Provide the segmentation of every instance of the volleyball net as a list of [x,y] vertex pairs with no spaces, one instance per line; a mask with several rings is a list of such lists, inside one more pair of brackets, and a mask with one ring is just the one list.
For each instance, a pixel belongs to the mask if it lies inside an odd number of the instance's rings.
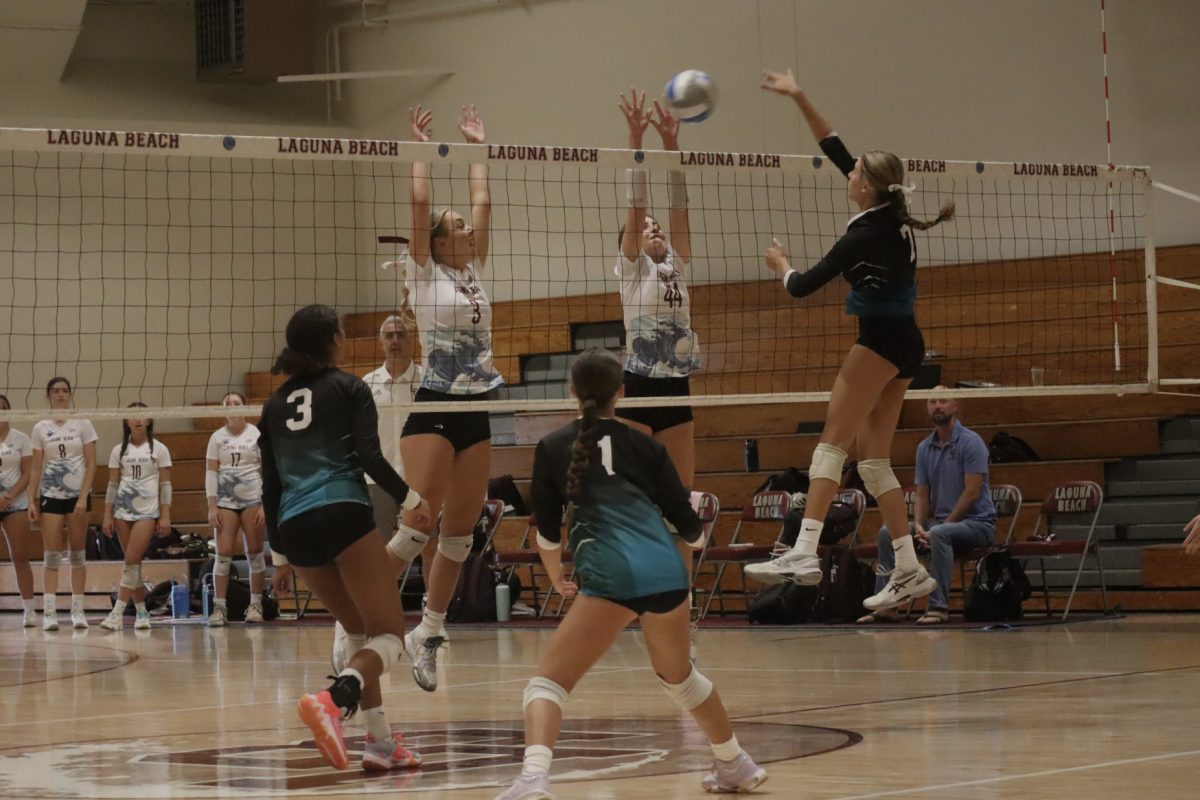
[[[619,229],[626,220],[626,169],[648,172],[652,214],[668,228],[666,176],[675,169],[686,174],[693,256],[687,281],[702,364],[691,380],[693,405],[823,400],[858,330],[843,308],[847,286],[839,279],[805,300],[792,299],[764,265],[763,252],[775,236],[788,247],[794,268],[807,270],[834,244],[853,214],[844,177],[820,156],[697,151],[637,151],[561,146],[472,145],[291,137],[245,137],[57,129],[4,129],[0,131],[0,386],[21,419],[44,407],[48,378],[61,374],[75,382],[77,412],[98,418],[123,416],[130,401],[146,402],[152,417],[211,417],[226,391],[241,391],[256,406],[283,380],[268,374],[290,314],[307,303],[327,303],[344,314],[350,340],[343,368],[361,375],[380,366],[379,325],[403,300],[403,270],[380,268],[400,257],[404,246],[379,239],[409,236],[411,163],[431,164],[433,203],[469,214],[468,168],[488,164],[492,207],[490,251],[484,283],[494,308],[493,351],[507,385],[493,407],[496,411],[567,409],[565,378],[572,353],[593,345],[621,348],[624,336],[617,264]],[[925,232],[914,232],[919,262],[917,314],[929,352],[918,386],[959,386],[958,395],[1147,392],[1157,383],[1158,354],[1148,170],[1069,163],[975,162],[905,158],[912,216],[931,219],[946,199],[957,202],[957,218]]]

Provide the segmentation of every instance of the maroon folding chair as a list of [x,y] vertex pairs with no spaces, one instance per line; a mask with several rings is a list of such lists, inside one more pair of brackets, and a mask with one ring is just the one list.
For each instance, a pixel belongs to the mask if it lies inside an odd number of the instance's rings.
[[[744,573],[741,579],[742,587],[740,592],[722,589],[721,585],[725,572],[730,565],[743,565],[771,557],[773,552],[781,552],[785,549],[780,540],[782,535],[784,518],[792,506],[792,496],[785,491],[764,491],[754,495],[744,507],[736,527],[728,542],[719,546],[710,543],[705,550],[704,561],[715,567],[714,582],[699,616],[701,620],[707,616],[714,601],[719,601],[721,614],[725,615],[725,594],[738,594],[748,600],[754,593],[748,589]],[[756,544],[742,541],[742,535],[748,525],[760,527],[765,524],[776,527],[775,538],[773,544]]]

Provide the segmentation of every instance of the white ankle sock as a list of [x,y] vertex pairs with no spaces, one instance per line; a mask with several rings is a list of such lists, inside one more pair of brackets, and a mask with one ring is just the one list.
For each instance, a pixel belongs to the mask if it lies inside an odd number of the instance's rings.
[[742,751],[736,736],[732,736],[731,739],[723,743],[709,743],[715,757],[719,760],[727,762],[732,761],[738,757]]
[[118,599],[114,604],[113,609],[117,616],[123,615],[125,610],[127,606],[127,601],[123,601]]
[[214,608],[219,608],[227,613],[227,601],[223,598],[216,598],[214,601]]
[[84,596],[82,595],[72,594],[71,599],[71,612],[74,613],[83,611],[84,603]]
[[36,606],[35,599],[31,597],[27,599],[22,598],[23,608],[26,612],[33,612],[36,610]]
[[43,595],[43,605],[44,613],[56,613],[56,595],[52,594]]
[[362,708],[365,727],[372,738],[377,742],[386,742],[393,738],[383,705],[373,708]]
[[820,536],[824,526],[824,522],[804,517],[792,551],[811,555],[817,552]]
[[915,552],[913,540],[911,535],[906,535],[892,540],[892,544],[895,555],[895,561],[896,571],[902,574],[907,574],[916,570],[919,565]]
[[135,602],[135,608],[136,612],[140,615],[144,615],[148,613],[144,602]]
[[523,774],[529,775],[548,774],[553,755],[551,748],[543,745],[529,745],[524,750]]
[[262,594],[260,593],[256,594],[252,593],[250,597],[250,605],[261,605],[262,599]]
[[437,612],[426,608],[423,613],[423,617],[417,628],[418,635],[424,638],[440,635],[446,615],[445,612]]

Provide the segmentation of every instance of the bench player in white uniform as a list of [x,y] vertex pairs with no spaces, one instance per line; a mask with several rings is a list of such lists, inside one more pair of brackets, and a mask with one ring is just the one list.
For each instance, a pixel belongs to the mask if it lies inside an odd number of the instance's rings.
[[[684,172],[673,170],[668,172],[669,237],[651,213],[647,171],[627,170],[627,217],[619,235],[620,254],[613,273],[619,278],[627,345],[623,382],[626,397],[669,396],[690,396],[690,375],[701,367],[698,337],[691,327],[691,303],[687,285],[691,258],[690,223]],[[691,407],[678,405],[653,408],[621,408],[619,416],[664,445],[685,487],[692,489],[695,471],[694,421]],[[661,136],[663,150],[678,150],[679,120],[654,101],[654,116],[645,109],[646,94],[631,87],[631,98],[620,95],[620,106],[629,128],[629,149],[640,150],[647,125],[652,125]],[[682,543],[679,549],[691,574],[692,555]],[[695,629],[693,625],[691,656],[695,659]]]
[[[29,515],[32,522],[41,522],[44,551],[43,568],[44,630],[57,631],[56,595],[63,543],[63,529],[65,524],[72,586],[71,621],[74,628],[85,629],[89,626],[84,613],[84,595],[86,583],[86,531],[91,502],[91,486],[95,476],[97,434],[90,421],[84,419],[52,420],[38,421],[31,434],[33,457]],[[52,409],[65,410],[72,406],[73,392],[70,382],[64,377],[54,377],[47,383],[47,393]]]
[[[32,466],[32,447],[29,437],[6,422],[0,422],[0,526],[4,530],[23,606],[23,627],[32,627],[37,624],[30,557],[30,535],[29,502],[27,492]],[[0,410],[11,410],[11,404],[6,396],[0,394]]]
[[[259,623],[263,622],[261,597],[265,578],[265,558],[263,550],[265,523],[262,501],[261,459],[258,445],[259,429],[244,418],[230,416],[223,427],[213,433],[209,441],[206,456],[206,494],[209,508],[208,521],[216,531],[217,554],[214,569],[214,605],[208,622],[211,627],[225,626],[228,616],[226,596],[235,539],[240,528],[244,535],[245,552],[249,563],[251,582],[251,601],[246,613],[246,623]],[[222,405],[232,408],[246,405],[243,395],[231,391],[222,399]]]
[[[153,420],[146,418],[130,418],[123,421],[123,438],[121,444],[114,446],[109,459],[109,481],[105,501],[105,514],[102,527],[104,535],[118,535],[124,552],[124,567],[117,600],[111,612],[101,624],[105,630],[120,631],[123,627],[125,609],[130,599],[134,599],[136,611],[135,630],[148,630],[151,626],[149,614],[145,605],[145,586],[142,577],[142,564],[145,552],[154,534],[164,535],[171,530],[170,507],[172,501],[171,456],[166,446],[154,437]],[[136,401],[129,408],[144,408],[145,404]]]
[[[491,207],[486,165],[472,164],[469,168],[471,221],[446,207],[431,212],[431,186],[427,164],[412,164],[412,237],[404,259],[405,283],[416,316],[424,361],[424,374],[415,402],[469,402],[487,399],[504,380],[494,367],[492,349],[492,309],[481,280],[488,253]],[[426,547],[441,512],[436,554],[426,576],[427,602],[421,624],[405,637],[406,648],[414,661],[413,676],[421,688],[433,692],[437,685],[437,649],[445,642],[441,634],[447,609],[473,541],[472,534],[485,500],[490,469],[491,436],[488,412],[412,412],[402,431],[401,449],[408,479],[434,511],[425,525],[416,524],[413,512],[406,512],[389,549],[406,567]],[[467,143],[482,144],[486,138],[483,122],[473,106],[463,108],[458,127]],[[429,141],[432,113],[417,107],[410,116],[414,138]]]

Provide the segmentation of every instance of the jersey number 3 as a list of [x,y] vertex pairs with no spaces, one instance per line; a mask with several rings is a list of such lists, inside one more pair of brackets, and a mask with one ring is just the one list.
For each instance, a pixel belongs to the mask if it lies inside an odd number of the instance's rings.
[[312,389],[304,388],[292,392],[286,399],[287,404],[295,406],[292,416],[285,421],[289,430],[298,431],[308,428],[312,421]]

